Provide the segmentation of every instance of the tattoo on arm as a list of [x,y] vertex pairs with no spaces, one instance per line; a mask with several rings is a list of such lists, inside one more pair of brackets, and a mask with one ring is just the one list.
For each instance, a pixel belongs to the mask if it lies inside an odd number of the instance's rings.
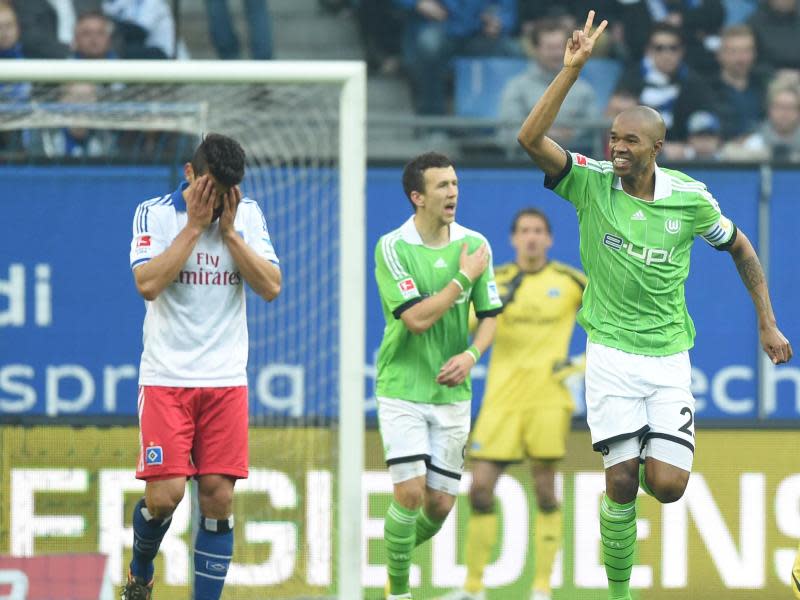
[[757,257],[752,256],[736,262],[737,269],[743,282],[748,290],[752,291],[757,286],[765,282],[764,272]]

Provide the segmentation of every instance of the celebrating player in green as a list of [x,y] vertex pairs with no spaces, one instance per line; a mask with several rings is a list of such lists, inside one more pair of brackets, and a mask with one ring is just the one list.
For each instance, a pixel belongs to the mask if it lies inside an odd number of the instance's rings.
[[[567,42],[563,67],[528,116],[518,135],[518,141],[545,174],[545,185],[575,205],[579,220],[581,261],[589,279],[578,320],[588,333],[586,375],[587,417],[594,449],[603,455],[607,487],[600,509],[601,539],[611,599],[630,599],[629,580],[635,554],[636,530],[635,500],[638,486],[663,503],[678,501],[687,487],[694,453],[694,400],[690,391],[689,349],[693,344],[695,330],[686,308],[684,291],[693,240],[699,235],[715,248],[729,252],[756,307],[761,345],[775,364],[787,362],[793,354],[790,344],[777,328],[762,267],[748,237],[723,215],[705,185],[679,172],[658,167],[655,160],[664,143],[665,125],[658,112],[643,105],[623,112],[614,120],[610,134],[611,162],[594,160],[567,152],[545,135],[605,27],[605,20],[592,32],[594,11],[590,11],[583,30],[576,30]],[[640,469],[640,455],[646,459]]]
[[[458,492],[470,422],[471,387],[469,371],[493,340],[496,316],[502,308],[494,279],[489,245],[483,236],[454,222],[458,198],[458,182],[454,167],[446,155],[430,152],[414,158],[403,170],[403,187],[415,213],[399,228],[381,237],[375,249],[376,274],[386,325],[377,363],[378,416],[386,460],[394,486],[394,496],[385,518],[385,540],[388,556],[389,599],[410,598],[409,575],[411,550],[436,534],[453,506]],[[470,301],[480,321],[472,344],[467,340]]]

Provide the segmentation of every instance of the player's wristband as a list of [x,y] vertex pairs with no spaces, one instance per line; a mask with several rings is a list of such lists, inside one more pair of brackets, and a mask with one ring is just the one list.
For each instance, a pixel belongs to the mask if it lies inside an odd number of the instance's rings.
[[480,358],[481,354],[480,350],[473,344],[464,351],[472,357],[476,364]]
[[454,275],[453,280],[463,291],[471,287],[472,283],[471,279],[460,270]]

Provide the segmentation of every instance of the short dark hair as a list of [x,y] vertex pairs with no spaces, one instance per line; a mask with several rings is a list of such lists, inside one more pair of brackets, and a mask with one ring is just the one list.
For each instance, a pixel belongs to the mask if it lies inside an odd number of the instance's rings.
[[682,31],[679,27],[667,22],[655,22],[651,28],[648,38],[648,44],[652,43],[653,37],[658,34],[667,34],[675,36],[678,40],[680,45],[684,47],[685,43],[684,36]]
[[196,177],[209,172],[220,184],[230,187],[237,185],[241,182],[244,176],[245,160],[245,152],[239,143],[232,138],[219,134],[212,133],[205,136],[195,152],[190,161]]
[[544,223],[548,234],[552,234],[552,228],[549,220],[545,213],[538,209],[533,207],[525,207],[518,211],[512,220],[511,229],[512,234],[516,232],[520,220],[524,217],[531,216],[540,218]]
[[537,21],[531,31],[530,36],[530,41],[534,46],[538,46],[541,38],[544,34],[558,32],[563,35],[565,44],[566,44],[566,40],[569,35],[569,31],[558,18],[550,17],[546,17]]
[[424,178],[424,173],[427,169],[434,168],[445,168],[454,166],[452,162],[446,155],[436,152],[428,152],[417,156],[406,164],[403,171],[402,180],[403,188],[405,193],[412,205],[416,211],[416,206],[410,198],[413,191],[424,192],[425,183]]
[[79,14],[76,20],[76,24],[86,19],[99,19],[111,25],[112,21],[107,15],[102,12],[98,10],[86,10]]

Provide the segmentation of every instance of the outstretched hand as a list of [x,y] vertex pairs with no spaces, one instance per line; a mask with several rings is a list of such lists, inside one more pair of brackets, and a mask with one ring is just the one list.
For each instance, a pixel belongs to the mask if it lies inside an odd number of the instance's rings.
[[573,31],[572,36],[568,39],[564,56],[564,67],[580,69],[588,60],[593,50],[594,45],[608,24],[607,20],[603,20],[593,33],[591,32],[595,11],[591,10],[588,14],[583,30],[577,30]]
[[773,363],[777,365],[788,362],[793,357],[793,351],[790,343],[776,326],[769,327],[760,329],[760,339],[762,347]]

